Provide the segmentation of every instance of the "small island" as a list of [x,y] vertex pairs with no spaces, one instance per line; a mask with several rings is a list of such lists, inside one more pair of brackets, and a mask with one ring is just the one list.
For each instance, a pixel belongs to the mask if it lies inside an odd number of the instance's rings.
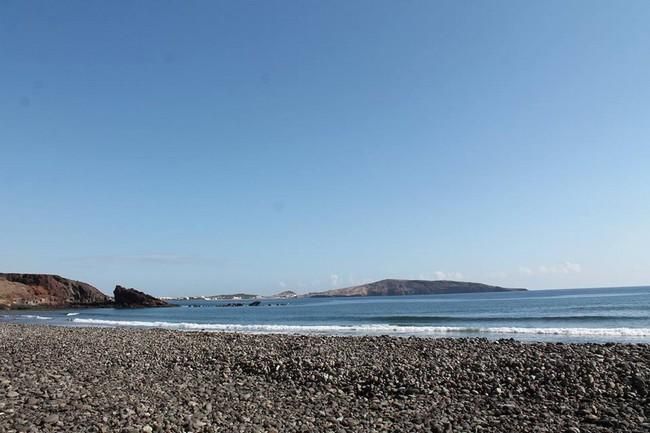
[[385,279],[376,282],[350,287],[319,292],[310,293],[306,296],[313,297],[349,297],[382,296],[427,295],[474,293],[498,292],[517,291],[526,291],[526,289],[520,288],[507,288],[479,283],[442,280],[431,281],[425,280]]

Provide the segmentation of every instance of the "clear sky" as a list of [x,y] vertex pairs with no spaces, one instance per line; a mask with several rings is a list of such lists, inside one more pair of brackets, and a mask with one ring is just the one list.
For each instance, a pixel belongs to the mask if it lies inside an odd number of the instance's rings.
[[341,1],[4,1],[0,4],[0,271],[54,273],[89,282],[108,292],[117,283],[162,295],[329,289],[384,278],[459,279],[521,287],[544,288],[650,284],[650,1]]

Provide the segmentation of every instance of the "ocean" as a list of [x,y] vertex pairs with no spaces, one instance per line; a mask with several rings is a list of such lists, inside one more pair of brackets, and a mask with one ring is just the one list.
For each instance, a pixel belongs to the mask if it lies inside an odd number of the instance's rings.
[[[16,311],[2,313],[1,320],[16,323],[43,323],[62,326],[116,326],[233,332],[266,333],[289,333],[327,335],[379,335],[433,337],[483,337],[491,339],[508,338],[530,341],[583,342],[621,342],[650,343],[650,286],[639,287],[539,290],[519,292],[415,296],[347,298],[262,299],[260,306],[249,306],[250,301],[173,301],[179,308],[123,309],[104,308],[61,310]],[[228,302],[242,302],[243,307],[225,307]]]

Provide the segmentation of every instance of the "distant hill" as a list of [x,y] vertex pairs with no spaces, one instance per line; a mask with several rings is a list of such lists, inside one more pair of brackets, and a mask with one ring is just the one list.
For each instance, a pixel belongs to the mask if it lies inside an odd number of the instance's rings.
[[464,293],[498,292],[513,291],[524,291],[527,289],[513,288],[506,288],[478,283],[441,280],[436,281],[418,280],[387,279],[362,285],[307,294],[306,296],[313,297],[347,297],[380,296],[421,295]]
[[255,299],[259,296],[255,294],[241,293],[237,293],[233,294],[229,294],[217,295],[211,297],[212,299],[221,300],[237,300],[242,299],[246,300],[251,299]]
[[290,290],[285,290],[287,291],[283,291],[272,296],[274,298],[294,298],[298,296],[297,293],[294,292]]
[[254,294],[242,293],[235,293],[233,294],[224,294],[205,296],[194,296],[172,297],[166,299],[175,300],[205,300],[209,301],[228,300],[245,300],[256,299],[260,296]]

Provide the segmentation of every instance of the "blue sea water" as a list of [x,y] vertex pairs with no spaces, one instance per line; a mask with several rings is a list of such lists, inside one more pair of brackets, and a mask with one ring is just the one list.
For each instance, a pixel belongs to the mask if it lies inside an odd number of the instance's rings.
[[121,326],[233,332],[321,334],[330,335],[395,335],[399,336],[515,338],[520,340],[547,341],[631,342],[650,343],[650,287],[543,290],[515,292],[417,296],[346,298],[263,299],[260,306],[247,306],[252,301],[234,301],[245,303],[244,307],[224,307],[223,304],[233,301],[175,301],[180,308],[136,309],[122,309],[102,308],[92,309],[23,311],[4,313],[1,320],[22,323],[44,323],[66,326]]

